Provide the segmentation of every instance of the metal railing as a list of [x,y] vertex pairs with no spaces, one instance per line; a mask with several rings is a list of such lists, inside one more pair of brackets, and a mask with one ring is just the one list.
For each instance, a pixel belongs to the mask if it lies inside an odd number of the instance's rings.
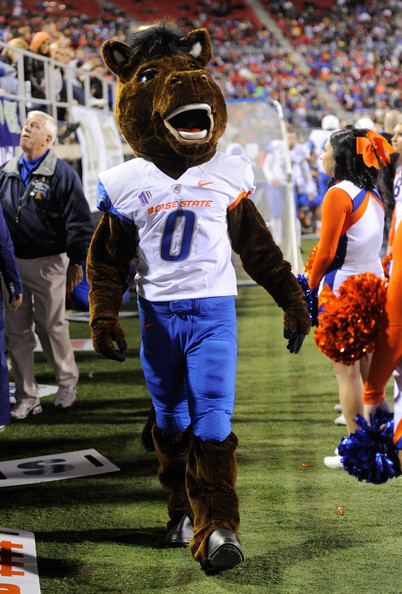
[[[73,80],[78,77],[82,84],[84,107],[97,107],[110,112],[115,101],[116,84],[114,80],[110,80],[81,68],[77,68],[72,65],[53,60],[32,52],[14,47],[0,41],[0,50],[7,48],[16,55],[16,61],[12,64],[16,69],[16,75],[17,84],[15,93],[7,92],[1,88],[1,78],[0,82],[0,96],[18,102],[21,122],[25,120],[27,111],[31,109],[40,109],[45,107],[47,112],[57,119],[58,109],[67,109],[67,115],[66,120],[68,120],[68,111],[75,102],[74,97]],[[25,79],[25,64],[27,59],[32,59],[43,64],[43,84],[42,89],[44,97],[37,97],[33,96],[30,80]],[[60,77],[60,73],[64,79],[66,92],[66,100],[62,101],[57,95],[55,83]],[[100,80],[101,96],[95,100],[91,93],[91,78]]]

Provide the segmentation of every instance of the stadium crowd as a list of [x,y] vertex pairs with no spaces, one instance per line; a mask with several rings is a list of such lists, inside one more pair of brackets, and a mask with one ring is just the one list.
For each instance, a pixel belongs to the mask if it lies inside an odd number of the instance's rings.
[[[396,16],[398,1],[394,0],[361,3],[338,1],[325,15],[314,6],[300,11],[293,2],[265,2],[267,10],[276,21],[286,38],[293,44],[295,52],[290,52],[265,25],[242,4],[236,4],[236,13],[244,16],[232,18],[229,2],[225,10],[218,11],[214,3],[205,1],[180,13],[177,24],[185,29],[207,25],[214,43],[214,59],[209,66],[227,98],[272,98],[281,102],[288,121],[301,127],[317,126],[324,115],[332,110],[318,90],[320,86],[337,99],[341,108],[351,114],[360,111],[375,119],[382,119],[387,109],[401,107],[401,44],[402,28]],[[50,18],[39,9],[23,16],[13,13],[11,4],[0,19],[0,34],[3,41],[15,43],[17,38],[29,50],[34,34],[40,31],[47,32],[56,52],[60,47],[64,56],[52,56],[62,61],[102,76],[110,76],[100,60],[99,49],[104,40],[112,37],[123,39],[141,23],[129,18],[123,10],[112,3],[104,2],[102,15],[96,18],[71,13]],[[298,60],[295,51],[302,56],[308,68],[309,76]],[[9,62],[6,75],[8,80],[14,76]],[[148,18],[154,18],[152,12],[148,12]]]
[[388,108],[401,108],[402,104],[401,92],[402,84],[402,25],[398,14],[400,7],[398,0],[385,0],[378,2],[371,0],[364,2],[337,0],[330,9],[323,12],[311,6],[300,12],[293,2],[265,2],[266,7],[274,17],[285,36],[289,37],[293,45],[308,64],[310,79],[319,79],[324,86],[339,102],[345,110],[356,116],[357,112],[369,113],[374,118],[381,120]]
[[[327,110],[313,85],[306,78],[295,57],[282,47],[273,34],[256,19],[250,19],[248,11],[244,17],[234,19],[229,16],[218,16],[213,12],[207,13],[205,6],[200,5],[195,14],[191,13],[178,19],[178,25],[186,29],[207,25],[214,43],[214,59],[209,66],[227,98],[272,98],[280,101],[284,108],[288,119],[300,125],[307,125],[317,122]],[[35,32],[44,31],[50,35],[50,44],[61,46],[64,52],[63,61],[103,76],[110,76],[100,61],[99,49],[104,40],[112,37],[122,39],[139,24],[134,20],[128,21],[122,10],[105,3],[103,16],[96,18],[81,16],[58,16],[57,20],[34,12],[29,14],[29,20],[6,12],[0,20],[1,40],[29,49]],[[17,75],[9,69],[14,65],[9,63],[6,75],[9,80]],[[11,61],[6,54],[6,61]]]

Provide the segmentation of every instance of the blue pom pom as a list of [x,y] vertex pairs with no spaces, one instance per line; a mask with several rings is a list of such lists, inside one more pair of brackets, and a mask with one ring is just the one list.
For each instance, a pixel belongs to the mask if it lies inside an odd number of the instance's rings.
[[360,414],[354,419],[360,429],[342,439],[338,447],[339,454],[345,470],[360,481],[365,481],[376,484],[380,484],[401,474],[401,470],[398,455],[398,449],[393,442],[393,414],[378,410],[376,415],[370,418],[370,424]]
[[304,300],[311,320],[312,326],[318,326],[318,321],[317,317],[318,315],[318,304],[317,289],[310,289],[308,283],[307,276],[303,274],[298,274],[297,279],[303,291],[304,296]]

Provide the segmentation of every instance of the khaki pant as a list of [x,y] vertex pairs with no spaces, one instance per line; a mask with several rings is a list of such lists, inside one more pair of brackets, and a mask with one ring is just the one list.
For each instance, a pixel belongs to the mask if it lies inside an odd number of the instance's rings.
[[34,374],[34,350],[36,343],[34,331],[39,337],[47,362],[53,369],[59,386],[72,387],[77,385],[79,374],[70,340],[68,323],[65,319],[66,274],[68,263],[66,254],[31,259],[16,259],[23,284],[23,303],[19,310],[13,312],[8,304],[7,293],[5,295],[5,323],[7,348],[11,359],[16,390],[17,403],[28,397],[37,397],[38,389]]

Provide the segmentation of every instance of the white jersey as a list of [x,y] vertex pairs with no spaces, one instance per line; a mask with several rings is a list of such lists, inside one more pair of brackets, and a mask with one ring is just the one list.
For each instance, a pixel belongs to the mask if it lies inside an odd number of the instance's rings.
[[292,184],[299,194],[306,194],[315,195],[317,191],[316,185],[313,179],[309,163],[309,157],[310,155],[308,147],[304,144],[298,143],[290,150],[291,165],[292,169]]
[[136,158],[112,168],[100,174],[98,209],[116,215],[137,228],[139,242],[137,250],[136,277],[137,294],[151,301],[166,301],[184,299],[236,295],[237,289],[235,272],[231,259],[231,249],[227,225],[227,212],[254,191],[255,187],[251,164],[247,157],[217,153],[209,162],[190,168],[176,180],[165,174],[152,163],[141,158]]
[[272,142],[263,164],[263,171],[268,184],[277,183],[278,185],[285,186],[287,182],[286,158],[285,153],[286,148],[284,140],[276,139],[272,141]]
[[353,210],[345,222],[344,231],[339,239],[335,258],[320,283],[319,291],[320,293],[327,284],[336,295],[342,283],[352,275],[371,272],[381,277],[384,276],[380,253],[383,238],[384,216],[384,207],[382,199],[375,189],[368,191],[358,187],[350,181],[345,180],[331,187],[329,191],[333,194],[333,200],[337,198],[335,193],[340,190],[349,195],[353,204]]
[[310,145],[311,149],[316,155],[318,157],[317,162],[318,172],[324,172],[322,160],[319,158],[323,152],[325,144],[330,136],[335,131],[333,130],[313,129],[310,134],[308,140],[308,144]]

